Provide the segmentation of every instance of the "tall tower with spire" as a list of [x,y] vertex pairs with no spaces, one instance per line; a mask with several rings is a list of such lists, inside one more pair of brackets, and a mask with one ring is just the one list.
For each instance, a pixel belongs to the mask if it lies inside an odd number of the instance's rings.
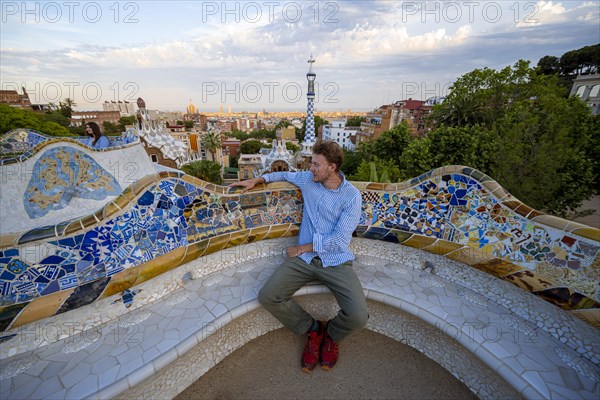
[[312,53],[308,62],[310,66],[307,74],[306,75],[308,82],[307,101],[308,99],[307,108],[306,127],[304,139],[302,146],[301,154],[308,157],[312,156],[312,148],[316,141],[316,138],[314,122],[314,102],[315,94],[314,83],[316,76],[312,69],[314,61]]

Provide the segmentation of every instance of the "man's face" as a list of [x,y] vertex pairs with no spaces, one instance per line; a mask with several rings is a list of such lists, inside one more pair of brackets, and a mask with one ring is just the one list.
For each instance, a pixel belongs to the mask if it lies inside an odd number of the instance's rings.
[[312,172],[314,181],[323,183],[333,174],[335,174],[335,164],[328,162],[324,155],[318,154],[313,154],[310,170]]

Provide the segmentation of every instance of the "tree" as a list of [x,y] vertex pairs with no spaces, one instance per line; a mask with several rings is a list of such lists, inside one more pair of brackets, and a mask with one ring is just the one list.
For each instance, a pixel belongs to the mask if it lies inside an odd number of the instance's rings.
[[190,130],[191,129],[194,127],[194,122],[192,121],[184,121],[184,125],[186,130]]
[[364,159],[358,151],[346,151],[343,163],[342,164],[341,169],[348,177],[356,174],[358,170],[360,163]]
[[354,116],[350,116],[352,117],[348,117],[346,122],[346,126],[351,127],[357,127],[361,125],[361,122],[365,122],[366,121],[366,117]]
[[240,144],[240,153],[243,154],[259,154],[260,150],[263,146],[261,142],[257,140],[248,140]]
[[116,135],[121,133],[122,132],[119,125],[111,122],[109,121],[103,121],[102,126],[103,133],[106,135]]
[[427,151],[431,159],[431,166],[435,168],[447,165],[466,165],[484,171],[489,171],[491,154],[494,150],[496,138],[492,131],[485,128],[479,125],[474,126],[449,127],[443,126],[429,133],[427,142],[428,146]]
[[5,133],[16,128],[32,129],[51,136],[71,136],[69,130],[63,126],[53,121],[46,121],[46,114],[37,114],[31,111],[11,107],[4,104],[0,104],[0,133]]
[[40,116],[42,121],[59,123],[58,124],[67,128],[70,126],[70,119],[64,116],[64,115],[57,111],[53,111],[51,112],[47,112],[43,114]]
[[73,110],[76,105],[76,104],[73,100],[69,98],[65,98],[64,101],[60,101],[59,104],[59,112],[64,116],[68,118],[71,118]]
[[389,130],[382,133],[374,142],[373,154],[383,160],[398,160],[401,155],[412,139],[406,124],[403,123],[396,126]]
[[560,73],[560,59],[557,57],[548,55],[541,58],[538,62],[537,67],[538,73],[548,75],[556,74]]
[[277,123],[275,127],[275,129],[286,128],[291,125],[291,121],[290,123],[287,119],[283,119]]
[[126,130],[126,126],[129,125],[135,125],[137,124],[137,120],[135,116],[123,116],[121,117],[120,117],[118,125],[119,125],[119,132],[125,132]]
[[400,177],[400,171],[396,163],[392,160],[382,160],[376,157],[373,161],[369,161],[363,160],[359,166],[356,174],[350,178],[351,180],[371,182],[380,182],[384,183],[397,182]]
[[292,153],[296,153],[301,150],[300,146],[296,145],[293,143],[286,141],[286,149],[292,151]]
[[221,149],[221,139],[220,134],[215,131],[211,131],[203,136],[202,141],[202,145],[211,155],[211,160],[215,162],[215,155],[218,149]]
[[590,138],[582,134],[591,117],[589,108],[577,98],[565,99],[556,94],[549,94],[530,101],[523,101],[512,105],[509,111],[494,127],[497,137],[497,145],[493,157],[490,175],[497,179],[509,192],[531,207],[564,217],[581,205],[582,201],[590,197],[596,190],[597,175],[594,175],[594,164],[586,152],[590,146]]
[[444,101],[443,103],[436,106],[433,116],[434,122],[441,125],[452,126],[465,126],[483,123],[486,121],[486,115],[483,106],[474,94],[466,94],[458,95],[451,100],[453,101]]
[[401,181],[407,180],[418,176],[435,168],[430,151],[430,139],[427,137],[426,137],[413,140],[402,153],[399,160]]
[[432,119],[436,125],[463,126],[478,124],[484,124],[489,127],[497,119],[501,117],[511,103],[537,96],[545,90],[543,85],[544,77],[537,74],[535,70],[529,67],[529,61],[520,60],[512,66],[508,66],[498,71],[488,68],[474,70],[458,78],[452,86],[450,92],[442,104],[435,106],[432,115]]
[[187,174],[206,181],[217,184],[222,184],[221,170],[221,166],[213,161],[203,160],[201,161],[196,161],[181,167],[181,170]]

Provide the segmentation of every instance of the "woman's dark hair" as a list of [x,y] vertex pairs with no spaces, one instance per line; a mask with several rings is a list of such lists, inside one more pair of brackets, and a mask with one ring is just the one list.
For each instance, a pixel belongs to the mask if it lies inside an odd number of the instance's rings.
[[92,130],[92,131],[94,138],[93,145],[96,145],[97,142],[101,136],[103,136],[101,131],[97,123],[93,122],[89,122],[85,124],[86,129],[89,126]]
[[344,152],[337,142],[330,141],[324,142],[319,142],[313,146],[313,154],[320,154],[324,156],[328,162],[336,165],[336,172],[339,172],[344,158]]

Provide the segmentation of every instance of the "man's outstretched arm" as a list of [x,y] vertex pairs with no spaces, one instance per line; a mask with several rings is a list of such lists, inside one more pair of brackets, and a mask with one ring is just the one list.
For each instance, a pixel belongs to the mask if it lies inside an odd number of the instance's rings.
[[251,189],[256,185],[258,184],[265,183],[265,179],[261,176],[257,177],[238,182],[230,184],[228,187],[233,187],[240,186],[244,188],[241,192],[241,193],[245,193],[247,191]]

